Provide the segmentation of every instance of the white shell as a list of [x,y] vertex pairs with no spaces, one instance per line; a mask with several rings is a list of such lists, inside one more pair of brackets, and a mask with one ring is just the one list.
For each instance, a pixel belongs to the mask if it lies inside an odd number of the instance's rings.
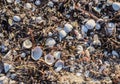
[[85,25],[88,29],[93,29],[94,28],[96,24],[94,20],[92,19],[91,19],[87,21]]
[[81,53],[83,51],[83,47],[80,45],[78,45],[77,48],[78,52],[76,53]]
[[113,32],[113,31],[116,27],[117,26],[113,23],[108,23],[107,33],[108,32],[111,36]]
[[60,51],[55,51],[53,54],[53,55],[56,59],[60,59],[61,53]]
[[32,42],[28,39],[23,42],[23,47],[27,49],[31,48],[32,46]]
[[35,3],[35,5],[40,5],[41,3],[41,1],[40,0],[36,0]]
[[55,64],[56,69],[54,70],[57,72],[61,70],[64,66],[64,62],[62,60],[58,60]]
[[88,32],[88,28],[84,25],[82,25],[82,32],[87,33]]
[[5,63],[4,64],[4,70],[6,74],[12,67],[12,65]]
[[38,23],[42,20],[42,17],[38,16],[40,17],[36,17],[35,21]]
[[14,21],[18,22],[22,19],[18,16],[14,16],[13,19]]
[[112,5],[113,9],[116,11],[120,10],[120,3],[118,2],[114,2]]
[[13,0],[7,0],[7,3],[13,3],[15,1]]
[[37,60],[39,60],[42,55],[42,51],[43,52],[41,48],[38,46],[36,46],[33,50],[32,48],[31,54],[31,58],[36,61]]
[[59,36],[62,38],[66,37],[67,33],[63,30],[60,30],[59,32]]
[[49,1],[47,5],[50,7],[53,7],[54,5],[55,4],[51,1]]
[[101,29],[101,25],[98,23],[97,22],[95,27],[96,29],[97,30]]
[[50,65],[52,65],[54,62],[54,57],[51,55],[49,54],[45,56],[45,62]]
[[115,56],[119,57],[119,54],[114,50],[112,50],[112,55]]
[[26,53],[21,53],[21,57],[23,58],[26,57]]
[[30,3],[26,3],[25,5],[25,9],[31,9],[32,7]]
[[52,38],[48,38],[46,41],[46,46],[53,47],[56,43],[56,41]]
[[74,27],[70,24],[66,23],[64,27],[64,31],[67,33],[71,32],[71,31],[73,28]]

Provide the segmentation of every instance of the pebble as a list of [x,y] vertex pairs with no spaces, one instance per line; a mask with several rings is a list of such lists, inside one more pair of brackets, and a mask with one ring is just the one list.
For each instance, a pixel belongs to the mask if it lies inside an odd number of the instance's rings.
[[120,3],[118,2],[113,2],[112,7],[112,8],[116,11],[120,10]]
[[15,16],[14,15],[13,20],[17,22],[21,21],[21,18],[19,16]]

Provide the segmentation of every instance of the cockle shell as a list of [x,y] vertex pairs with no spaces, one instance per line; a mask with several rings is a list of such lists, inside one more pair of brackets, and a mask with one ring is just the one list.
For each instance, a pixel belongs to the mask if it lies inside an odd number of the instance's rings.
[[113,9],[116,11],[120,10],[120,3],[118,2],[114,2],[112,5]]
[[23,42],[23,47],[27,49],[31,48],[32,46],[32,42],[28,39]]
[[94,28],[96,24],[94,20],[92,19],[91,19],[87,21],[85,25],[88,29],[93,29]]
[[52,38],[48,38],[46,41],[46,46],[53,47],[56,43],[56,41]]
[[37,60],[39,60],[42,55],[43,51],[42,50],[39,46],[36,46],[33,50],[32,48],[31,54],[31,58],[36,61]]
[[52,65],[54,62],[54,57],[51,55],[49,54],[44,57],[46,63],[50,65]]
[[64,62],[62,60],[58,60],[55,64],[55,69],[56,67],[55,71],[57,72],[61,70],[64,66]]
[[64,31],[67,33],[71,32],[71,31],[73,28],[74,27],[70,24],[66,23],[64,26]]

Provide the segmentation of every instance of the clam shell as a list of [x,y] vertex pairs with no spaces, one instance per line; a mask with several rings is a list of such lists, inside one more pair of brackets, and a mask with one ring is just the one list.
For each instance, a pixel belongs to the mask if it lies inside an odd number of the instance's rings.
[[12,67],[13,66],[7,63],[4,63],[4,70],[6,74]]
[[120,10],[120,3],[119,2],[115,2],[112,4],[112,8],[116,11]]
[[27,49],[31,48],[32,46],[32,42],[28,39],[23,42],[23,47]]
[[50,65],[52,65],[54,62],[54,57],[51,55],[49,54],[45,56],[45,62]]
[[35,3],[35,5],[40,5],[41,3],[41,1],[40,0],[36,0]]
[[63,38],[66,37],[67,33],[63,30],[60,30],[59,33],[59,37]]
[[46,46],[53,47],[56,43],[56,41],[52,38],[48,38],[46,41]]
[[18,22],[22,19],[18,16],[14,16],[13,19],[14,21]]
[[62,60],[58,60],[55,64],[55,69],[56,67],[55,71],[57,72],[61,70],[64,66],[64,62]]
[[33,50],[32,48],[31,54],[31,58],[36,61],[37,60],[39,60],[42,55],[43,51],[42,50],[39,46],[36,46]]
[[67,33],[71,32],[73,28],[74,27],[70,24],[66,23],[64,27],[64,31]]
[[91,19],[87,21],[85,25],[88,29],[93,29],[96,25],[95,21],[92,19]]

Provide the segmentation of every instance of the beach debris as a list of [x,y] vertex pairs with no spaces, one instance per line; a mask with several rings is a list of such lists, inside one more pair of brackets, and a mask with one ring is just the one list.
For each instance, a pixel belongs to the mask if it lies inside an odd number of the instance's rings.
[[40,0],[36,0],[35,2],[35,6],[36,4],[37,6],[41,4],[41,1]]
[[46,63],[50,65],[52,65],[54,62],[54,56],[53,56],[49,54],[47,54],[44,58]]
[[112,7],[112,8],[116,11],[120,10],[120,2],[113,2]]
[[30,49],[32,46],[32,42],[28,39],[26,39],[23,43],[23,47],[27,49]]
[[22,19],[18,16],[14,16],[13,19],[14,21],[18,22]]
[[93,29],[96,25],[95,20],[91,19],[87,21],[85,25],[88,29]]
[[6,74],[12,67],[13,66],[7,63],[4,63],[4,70]]
[[56,59],[60,59],[61,55],[61,51],[55,51],[53,54],[53,55]]
[[37,60],[39,60],[43,53],[42,49],[38,46],[36,46],[36,47],[32,49],[31,54],[31,58],[36,61]]
[[64,30],[60,30],[59,33],[59,38],[62,39],[67,36],[67,34]]
[[29,3],[26,3],[24,7],[26,9],[30,10],[32,7],[33,6]]
[[56,43],[56,42],[53,38],[49,38],[46,40],[46,44],[44,45],[51,47],[53,47]]
[[73,28],[74,27],[70,24],[66,23],[64,26],[64,31],[67,33],[71,32]]
[[58,72],[64,67],[64,62],[62,60],[58,60],[55,64],[54,67],[56,68],[55,71]]

